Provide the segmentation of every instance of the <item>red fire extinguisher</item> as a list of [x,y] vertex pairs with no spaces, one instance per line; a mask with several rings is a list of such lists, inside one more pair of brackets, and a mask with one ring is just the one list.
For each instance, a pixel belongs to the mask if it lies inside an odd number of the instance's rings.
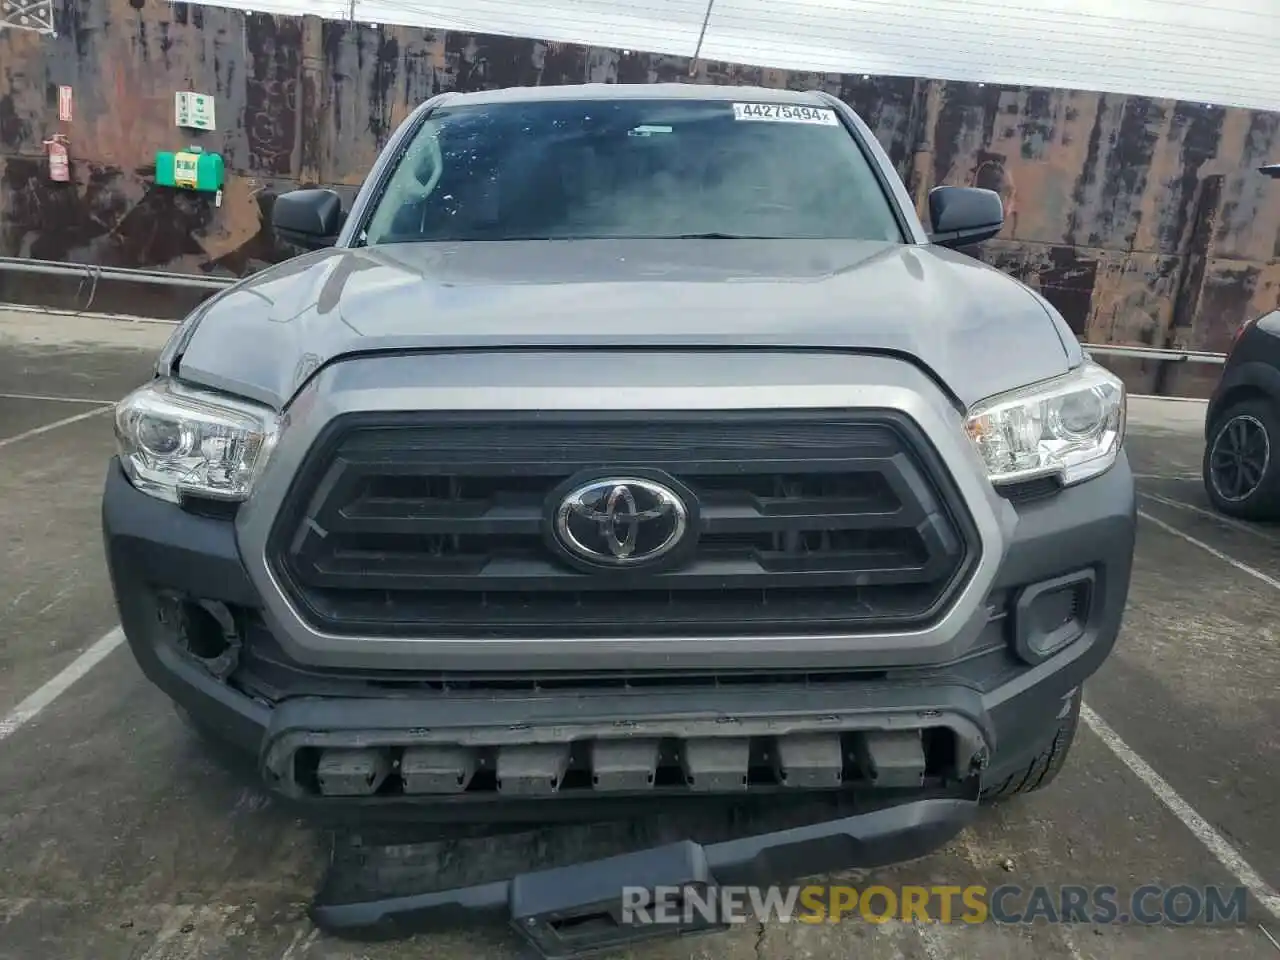
[[49,179],[55,182],[69,182],[71,178],[69,166],[68,141],[64,134],[55,134],[49,139],[44,141],[48,157],[49,167]]

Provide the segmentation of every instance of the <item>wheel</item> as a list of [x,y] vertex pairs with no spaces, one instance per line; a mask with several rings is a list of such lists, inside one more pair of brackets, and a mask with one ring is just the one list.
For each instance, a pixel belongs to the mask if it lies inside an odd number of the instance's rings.
[[982,790],[981,799],[984,803],[1003,800],[1044,788],[1054,780],[1064,765],[1078,729],[1082,699],[1082,689],[1077,689],[1053,736],[1044,749],[1027,764]]
[[1235,404],[1222,413],[1211,428],[1205,450],[1202,469],[1207,496],[1215,508],[1224,514],[1245,519],[1260,519],[1280,513],[1280,450],[1275,447],[1280,435],[1280,418],[1273,403],[1262,399],[1251,399]]

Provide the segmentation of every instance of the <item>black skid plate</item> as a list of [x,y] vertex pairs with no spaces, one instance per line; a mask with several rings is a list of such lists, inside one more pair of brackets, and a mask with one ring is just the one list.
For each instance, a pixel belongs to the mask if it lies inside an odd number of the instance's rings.
[[[542,956],[556,960],[628,945],[647,939],[726,929],[728,924],[716,923],[708,911],[683,909],[684,903],[667,895],[679,891],[679,896],[697,895],[703,904],[709,901],[714,888],[704,849],[690,840],[647,850],[598,860],[589,863],[526,874],[513,879],[510,889],[511,922],[517,931],[535,947]],[[665,909],[653,909],[660,897]]]
[[463,825],[446,826],[428,840],[404,838],[402,827],[394,835],[335,833],[333,860],[311,907],[311,918],[323,931],[340,936],[374,940],[434,931],[478,921],[509,925],[544,958],[559,960],[621,948],[644,940],[724,929],[723,919],[710,910],[719,887],[779,883],[841,869],[878,866],[922,856],[951,839],[972,820],[978,809],[978,782],[974,780],[947,790],[877,791],[876,802],[828,795],[793,804],[735,805],[731,810],[717,802],[635,819],[537,828],[511,826],[506,832],[467,836]]

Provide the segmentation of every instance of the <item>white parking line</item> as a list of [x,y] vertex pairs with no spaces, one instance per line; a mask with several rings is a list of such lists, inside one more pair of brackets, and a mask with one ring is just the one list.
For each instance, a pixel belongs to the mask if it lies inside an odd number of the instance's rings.
[[1162,520],[1151,515],[1142,510],[1137,510],[1138,516],[1154,524],[1169,533],[1205,551],[1241,571],[1280,591],[1280,581],[1242,562],[1237,560],[1208,544],[1189,535]]
[[1230,517],[1212,512],[1201,507],[1155,494],[1140,491],[1138,495],[1173,508],[1198,514],[1221,524],[1270,542],[1276,542],[1276,538],[1262,530]]
[[308,924],[298,928],[295,932],[291,941],[279,960],[294,960],[308,953],[318,938],[321,931]]
[[5,399],[45,402],[59,402],[98,405],[109,404],[115,402],[99,399],[75,397],[67,397],[17,393],[0,393],[0,400]]
[[122,643],[125,638],[121,628],[116,627],[97,641],[60,672],[23,701],[0,721],[0,741],[4,740],[35,717]]
[[[1280,921],[1280,894],[1263,879],[1234,846],[1198,813],[1098,715],[1087,705],[1082,705],[1081,719],[1109,748],[1276,919]],[[1137,510],[1138,516],[1179,538],[1203,550],[1233,567],[1280,591],[1280,581],[1236,559],[1142,510]]]
[[1114,730],[1087,705],[1082,705],[1081,718],[1088,727],[1101,738],[1111,751],[1118,757],[1274,917],[1280,921],[1280,896],[1224,837],[1189,805],[1170,785],[1118,736]]
[[69,417],[25,431],[16,435],[0,439],[0,449],[16,442],[49,432],[63,426],[69,425],[98,415],[112,409],[112,405],[105,404],[99,408]]
[[1280,943],[1262,924],[1258,924],[1259,929],[1277,950],[1280,951]]

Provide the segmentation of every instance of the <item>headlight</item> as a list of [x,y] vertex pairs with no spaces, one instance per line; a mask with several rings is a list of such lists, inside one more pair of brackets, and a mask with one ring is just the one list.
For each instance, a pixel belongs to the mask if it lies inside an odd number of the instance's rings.
[[275,442],[279,421],[272,411],[252,403],[193,389],[168,380],[156,380],[132,392],[115,407],[115,430],[120,459],[128,476],[138,489],[161,499],[177,503],[185,495],[235,501],[246,499]]
[[966,430],[985,463],[992,483],[1004,483],[1045,475],[1058,474],[1066,485],[1093,477],[1109,468],[1117,459],[1124,435],[1126,416],[1126,392],[1121,380],[1091,360],[1065,376],[1012,391],[977,404],[966,418]]

